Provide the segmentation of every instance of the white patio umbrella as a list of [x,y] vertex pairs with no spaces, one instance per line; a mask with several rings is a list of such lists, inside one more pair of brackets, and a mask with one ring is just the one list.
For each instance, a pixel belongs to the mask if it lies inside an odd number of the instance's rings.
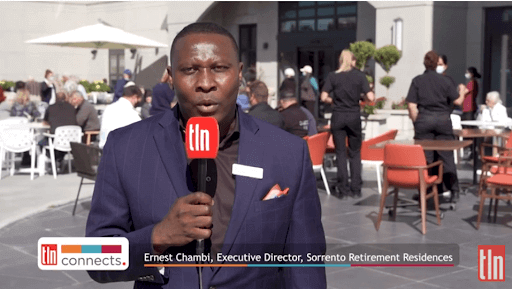
[[120,29],[109,26],[108,26],[101,23],[93,25],[85,26],[80,28],[60,33],[31,40],[25,42],[31,44],[37,44],[52,45],[66,47],[77,47],[99,49],[121,49],[144,48],[164,48],[169,46],[153,40],[130,33],[124,31]]

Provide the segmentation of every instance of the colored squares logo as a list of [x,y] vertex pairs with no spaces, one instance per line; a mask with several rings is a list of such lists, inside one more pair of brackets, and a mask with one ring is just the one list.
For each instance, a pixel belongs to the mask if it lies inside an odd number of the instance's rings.
[[78,253],[87,254],[85,253],[94,254],[114,254],[118,253],[119,255],[122,251],[122,249],[121,245],[62,245],[61,247],[61,251],[63,254],[68,253]]
[[49,238],[45,237],[39,239],[38,246],[38,265],[41,270],[126,270],[129,265],[129,244],[128,239],[121,237],[92,237],[88,238],[84,237],[61,237]]

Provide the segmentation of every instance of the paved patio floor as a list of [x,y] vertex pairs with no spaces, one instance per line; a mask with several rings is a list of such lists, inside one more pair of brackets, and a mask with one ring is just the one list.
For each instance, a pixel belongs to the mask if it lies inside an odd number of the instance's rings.
[[[374,229],[378,211],[379,196],[376,188],[375,173],[370,170],[364,170],[363,175],[364,182],[363,197],[356,200],[352,199],[342,200],[327,195],[320,180],[318,182],[319,194],[322,205],[322,220],[328,245],[328,253],[341,247],[362,243],[455,243],[460,246],[460,265],[450,268],[387,268],[383,267],[363,268],[327,268],[328,288],[380,288],[412,288],[416,289],[431,288],[512,288],[512,206],[501,202],[496,223],[490,223],[485,216],[479,231],[475,229],[478,203],[478,199],[474,194],[462,195],[456,211],[448,210],[447,204],[443,204],[444,216],[441,227],[436,225],[435,217],[427,216],[427,234],[422,236],[419,213],[404,209],[400,210],[394,223],[385,213],[379,232]],[[63,288],[133,288],[132,282],[108,284],[98,284],[91,280],[85,271],[40,271],[37,266],[37,242],[40,237],[71,236],[84,236],[85,225],[90,206],[91,186],[85,188],[75,216],[70,216],[80,179],[74,174],[62,174],[55,180],[49,175],[30,181],[27,175],[6,176],[5,170],[0,181],[0,288]],[[478,282],[477,248],[479,244],[499,244],[506,245],[506,282]],[[462,182],[469,181],[471,174],[468,166],[459,166],[459,177]],[[328,172],[328,177],[334,177],[334,172]]]

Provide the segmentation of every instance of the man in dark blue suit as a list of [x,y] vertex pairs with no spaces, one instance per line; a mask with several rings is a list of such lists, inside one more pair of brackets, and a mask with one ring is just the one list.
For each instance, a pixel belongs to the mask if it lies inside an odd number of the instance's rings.
[[125,69],[123,73],[123,78],[117,81],[114,92],[114,95],[113,102],[116,102],[119,98],[123,96],[123,90],[125,85],[129,82],[132,75],[132,74],[131,70],[127,69]]
[[[118,236],[127,238],[130,243],[130,265],[126,271],[89,271],[89,275],[98,282],[135,281],[135,288],[198,288],[198,267],[167,267],[162,271],[144,266],[144,254],[194,254],[196,239],[207,240],[207,252],[233,256],[248,253],[261,256],[269,252],[306,256],[307,253],[325,254],[325,239],[321,221],[321,210],[307,145],[303,140],[272,125],[245,114],[236,104],[238,89],[242,76],[242,63],[238,62],[238,47],[232,35],[223,28],[211,23],[194,23],[184,28],[176,37],[171,48],[171,65],[169,69],[178,103],[173,109],[109,133],[99,169],[86,230],[86,237]],[[206,267],[201,269],[205,288],[326,288],[325,269],[320,267],[279,268],[275,267],[247,268]],[[219,123],[220,141],[218,157],[208,164],[206,192],[196,192],[196,166],[194,161],[187,159],[184,146],[184,127],[188,119],[197,116],[215,117]],[[268,194],[276,190],[284,196],[268,199]],[[240,171],[234,167],[244,166],[245,170]],[[227,261],[216,259],[219,264]]]

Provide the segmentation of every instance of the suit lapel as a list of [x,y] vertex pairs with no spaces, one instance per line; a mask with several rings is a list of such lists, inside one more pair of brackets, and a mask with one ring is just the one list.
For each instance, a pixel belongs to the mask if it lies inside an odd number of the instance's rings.
[[[235,197],[230,221],[226,232],[222,249],[222,254],[228,254],[231,249],[244,221],[254,195],[254,191],[259,181],[258,179],[248,177],[236,176]],[[265,147],[259,143],[257,136],[258,127],[256,123],[247,115],[243,111],[239,110],[240,130],[240,139],[238,153],[239,164],[255,167],[262,167],[263,152]]]
[[179,129],[179,125],[177,115],[177,106],[175,106],[171,112],[165,112],[163,117],[159,122],[161,128],[155,131],[154,138],[158,151],[166,171],[170,179],[178,198],[184,196],[190,193],[190,192],[187,186],[187,162],[183,143]]

